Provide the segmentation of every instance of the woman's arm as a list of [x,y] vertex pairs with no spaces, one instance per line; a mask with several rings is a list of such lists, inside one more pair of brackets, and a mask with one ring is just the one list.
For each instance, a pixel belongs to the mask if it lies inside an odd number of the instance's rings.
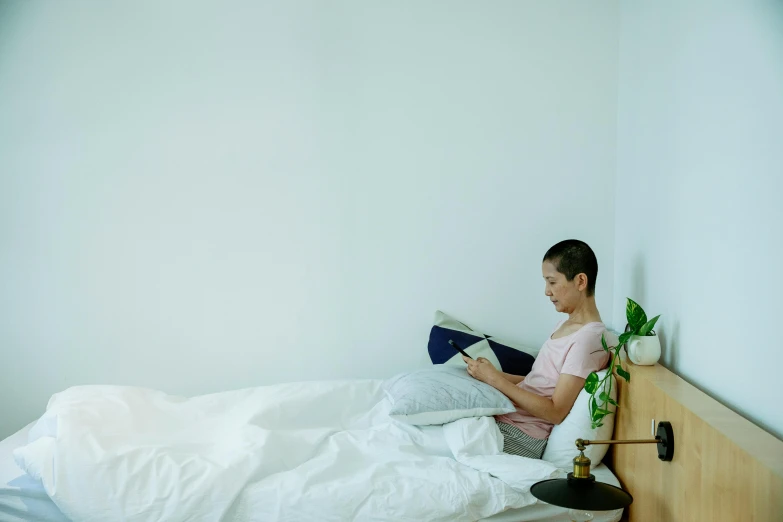
[[560,424],[570,411],[584,385],[585,379],[577,376],[566,374],[560,374],[552,399],[540,396],[520,388],[508,380],[503,372],[498,371],[487,359],[469,360],[462,356],[468,366],[468,373],[475,378],[491,385],[503,393],[517,405],[531,414],[554,424]]
[[525,376],[521,376],[507,373],[503,372],[500,372],[506,380],[507,380],[513,384],[517,385],[525,379]]
[[555,424],[560,424],[570,412],[577,397],[584,385],[585,379],[573,375],[561,374],[559,378],[553,395],[551,399],[537,395],[512,384],[504,379],[494,379],[488,383],[503,393],[518,406],[534,416]]

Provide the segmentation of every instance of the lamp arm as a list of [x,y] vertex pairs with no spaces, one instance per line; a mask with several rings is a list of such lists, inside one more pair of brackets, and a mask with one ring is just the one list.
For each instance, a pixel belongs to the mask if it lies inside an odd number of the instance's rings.
[[577,439],[576,444],[577,448],[581,450],[585,447],[589,445],[604,444],[635,444],[656,443],[660,442],[660,438],[654,439],[626,440],[595,440]]
[[587,446],[599,444],[657,444],[658,448],[658,456],[660,460],[667,461],[672,461],[674,450],[674,433],[670,422],[662,421],[658,423],[655,439],[623,440],[598,440],[576,439],[575,443],[578,450],[582,453]]

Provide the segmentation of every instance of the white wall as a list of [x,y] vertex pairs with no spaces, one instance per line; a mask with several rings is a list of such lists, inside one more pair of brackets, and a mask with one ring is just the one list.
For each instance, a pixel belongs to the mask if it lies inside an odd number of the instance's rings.
[[625,325],[623,307],[626,296],[635,297],[651,314],[663,313],[660,333],[664,341],[664,364],[700,388],[778,436],[783,438],[783,416],[779,401],[779,377],[783,359],[779,330],[783,281],[780,274],[783,245],[783,1],[687,1],[646,2],[622,1],[619,96],[615,304],[614,309],[615,327]]
[[581,237],[594,247],[600,260],[599,305],[610,319],[612,298],[617,52],[617,5],[566,2],[246,2],[231,3],[153,2],[100,3],[6,2],[0,4],[0,228],[0,438],[41,414],[50,393],[81,383],[133,384],[190,394],[297,379],[386,376],[427,363],[426,342],[434,311],[440,308],[492,333],[540,344],[557,318],[543,294],[539,260],[553,241]]

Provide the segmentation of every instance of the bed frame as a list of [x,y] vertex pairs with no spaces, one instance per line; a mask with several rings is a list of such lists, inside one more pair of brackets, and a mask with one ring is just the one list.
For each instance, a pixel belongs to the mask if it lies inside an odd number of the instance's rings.
[[702,521],[783,521],[783,442],[713,399],[662,366],[637,366],[625,361],[631,375],[631,383],[626,383],[620,378],[619,400],[620,406],[616,415],[614,439],[650,439],[652,419],[671,422],[675,438],[674,459],[670,462],[659,462],[655,448],[648,445],[613,445],[609,450],[607,463],[635,501],[626,511],[623,519],[631,522]]

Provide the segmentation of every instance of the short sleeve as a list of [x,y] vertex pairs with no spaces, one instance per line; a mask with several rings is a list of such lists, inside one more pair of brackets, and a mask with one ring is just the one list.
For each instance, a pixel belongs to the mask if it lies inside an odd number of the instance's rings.
[[572,345],[566,357],[561,370],[560,374],[567,374],[585,378],[592,372],[601,370],[608,364],[609,354],[602,349],[601,337],[605,330],[600,330],[593,330],[576,336]]

